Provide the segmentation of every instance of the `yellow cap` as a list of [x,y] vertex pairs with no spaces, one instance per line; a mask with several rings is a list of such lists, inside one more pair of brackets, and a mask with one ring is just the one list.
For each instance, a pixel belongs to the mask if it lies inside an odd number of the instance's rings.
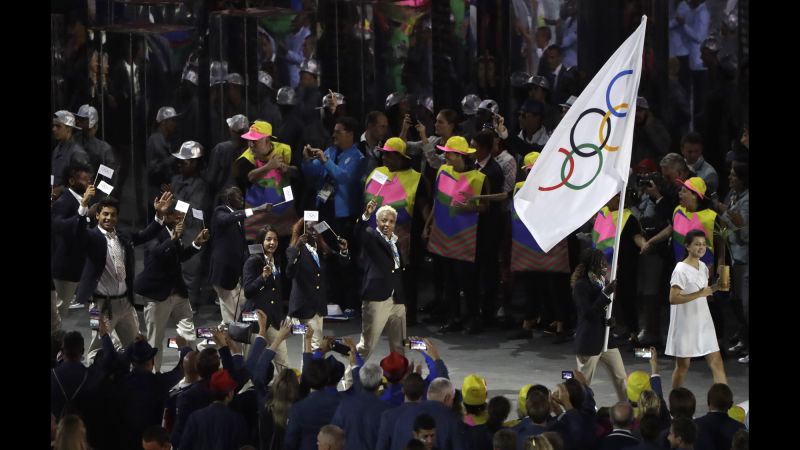
[[638,402],[641,392],[647,390],[651,390],[650,377],[645,371],[635,371],[629,375],[626,385],[627,385],[627,393],[628,399],[632,402]]
[[382,151],[391,152],[395,152],[408,159],[412,159],[407,154],[407,147],[405,141],[398,137],[393,137],[388,139],[382,147],[377,147]]
[[728,410],[728,416],[733,419],[740,423],[745,423],[746,412],[741,406],[735,405]]
[[684,187],[698,194],[701,199],[704,198],[707,188],[705,181],[699,177],[692,177],[684,182]]
[[476,152],[476,148],[470,148],[468,142],[464,137],[458,136],[454,136],[449,138],[444,146],[438,145],[435,147],[446,152],[454,152],[459,153],[464,155],[468,155],[472,154]]
[[471,374],[464,378],[462,386],[463,403],[467,405],[481,405],[486,403],[487,399],[487,387],[485,379],[475,374]]
[[272,134],[272,125],[265,121],[256,120],[251,126],[248,133],[243,134],[240,138],[247,140],[259,140],[266,137],[270,137]]
[[527,395],[530,389],[534,385],[528,384],[522,387],[519,392],[517,408],[519,417],[521,418],[527,416],[526,401]]
[[291,368],[291,369],[295,374],[296,375],[298,380],[302,379],[301,378],[301,372],[300,370],[295,368]]
[[522,168],[525,168],[530,169],[534,164],[538,158],[540,154],[540,152],[535,152],[535,151],[529,153],[525,155]]

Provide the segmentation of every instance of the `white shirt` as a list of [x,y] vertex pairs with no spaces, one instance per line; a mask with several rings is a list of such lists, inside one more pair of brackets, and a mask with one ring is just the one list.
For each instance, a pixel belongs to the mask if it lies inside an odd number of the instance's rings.
[[522,130],[519,132],[518,137],[528,144],[532,144],[545,145],[550,137],[545,127],[541,126],[537,131],[532,134],[530,138],[526,138],[524,135],[524,131]]
[[503,192],[511,192],[513,189],[515,184],[517,168],[516,160],[505,150],[504,150],[496,156],[495,161],[501,166],[504,176]]

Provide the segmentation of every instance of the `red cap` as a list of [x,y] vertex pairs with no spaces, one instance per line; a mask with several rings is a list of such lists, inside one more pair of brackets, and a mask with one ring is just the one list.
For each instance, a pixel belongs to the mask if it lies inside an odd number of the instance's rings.
[[384,372],[384,374],[389,382],[395,383],[401,380],[406,373],[410,362],[402,355],[392,350],[389,355],[381,360],[380,365]]
[[213,374],[210,381],[209,386],[212,391],[228,393],[236,389],[237,384],[232,378],[229,374],[227,370],[223,369],[219,370]]

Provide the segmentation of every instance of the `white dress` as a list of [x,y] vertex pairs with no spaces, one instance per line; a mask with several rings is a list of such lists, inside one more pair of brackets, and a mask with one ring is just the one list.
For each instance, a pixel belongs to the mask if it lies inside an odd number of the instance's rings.
[[[706,297],[701,297],[686,303],[675,305],[670,305],[670,321],[665,354],[677,357],[694,357],[703,356],[720,350]],[[707,266],[701,262],[699,266],[699,270],[683,262],[679,262],[674,269],[669,285],[681,287],[681,294],[688,295],[696,292],[708,286],[709,271]]]

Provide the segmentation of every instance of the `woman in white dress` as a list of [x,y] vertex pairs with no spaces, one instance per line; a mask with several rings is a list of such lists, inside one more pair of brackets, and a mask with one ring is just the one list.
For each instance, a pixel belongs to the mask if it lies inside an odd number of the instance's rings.
[[670,322],[665,353],[676,357],[676,363],[672,379],[672,389],[680,387],[689,368],[691,357],[705,356],[713,375],[714,383],[728,384],[716,336],[714,325],[706,298],[718,290],[718,285],[708,286],[709,271],[707,266],[700,260],[708,249],[704,232],[700,230],[693,230],[686,234],[685,242],[687,257],[676,265],[670,281]]

